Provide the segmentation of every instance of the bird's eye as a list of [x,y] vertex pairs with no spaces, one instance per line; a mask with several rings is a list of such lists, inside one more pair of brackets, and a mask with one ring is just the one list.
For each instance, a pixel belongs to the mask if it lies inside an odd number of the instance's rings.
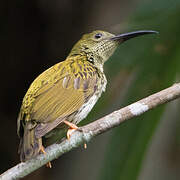
[[96,39],[98,39],[102,37],[102,34],[101,33],[97,33],[95,36]]

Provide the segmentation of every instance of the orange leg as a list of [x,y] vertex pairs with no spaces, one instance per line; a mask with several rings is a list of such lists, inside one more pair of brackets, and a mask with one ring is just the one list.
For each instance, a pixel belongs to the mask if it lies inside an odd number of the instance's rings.
[[84,149],[87,149],[87,145],[88,144],[84,143]]
[[67,134],[67,138],[69,141],[70,137],[74,131],[78,129],[78,128],[75,124],[71,123],[70,122],[65,120],[64,123],[70,127],[68,130]]
[[[41,152],[44,154],[46,154],[46,153],[43,146],[41,146],[40,151]],[[45,165],[49,168],[52,168],[51,162],[49,162]]]
[[[64,123],[70,127],[68,130],[67,134],[67,138],[69,141],[70,137],[74,131],[78,129],[78,128],[79,127],[74,124],[68,121],[64,120]],[[87,144],[85,142],[84,146],[85,150],[87,148]]]

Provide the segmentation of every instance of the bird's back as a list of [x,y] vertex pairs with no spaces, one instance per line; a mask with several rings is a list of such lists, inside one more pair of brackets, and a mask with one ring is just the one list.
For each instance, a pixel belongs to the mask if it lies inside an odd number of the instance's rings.
[[23,100],[22,106],[19,114],[18,123],[18,133],[22,138],[24,134],[24,128],[28,123],[29,129],[35,129],[35,137],[40,138],[58,126],[63,120],[67,120],[71,122],[76,124],[86,117],[100,96],[106,85],[106,79],[103,73],[98,70],[91,62],[87,61],[86,56],[79,56],[81,55],[69,58],[64,61],[57,64],[48,69],[38,76],[31,85],[26,94]]

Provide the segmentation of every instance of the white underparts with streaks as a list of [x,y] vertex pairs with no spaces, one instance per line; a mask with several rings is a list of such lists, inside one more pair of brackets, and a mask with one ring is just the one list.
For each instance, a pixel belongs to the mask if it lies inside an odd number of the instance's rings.
[[85,103],[84,103],[75,117],[74,121],[77,122],[74,124],[77,124],[87,116],[92,109],[93,107],[94,106],[101,95],[104,90],[105,92],[106,85],[107,83],[106,78],[104,84],[103,83],[101,89],[100,87],[101,91],[100,90],[98,94],[95,92],[93,96]]

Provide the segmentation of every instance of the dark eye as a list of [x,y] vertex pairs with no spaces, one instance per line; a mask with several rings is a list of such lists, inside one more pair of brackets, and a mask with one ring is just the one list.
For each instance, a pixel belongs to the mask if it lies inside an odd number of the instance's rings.
[[102,37],[102,34],[101,33],[97,33],[95,36],[96,39],[98,39]]

